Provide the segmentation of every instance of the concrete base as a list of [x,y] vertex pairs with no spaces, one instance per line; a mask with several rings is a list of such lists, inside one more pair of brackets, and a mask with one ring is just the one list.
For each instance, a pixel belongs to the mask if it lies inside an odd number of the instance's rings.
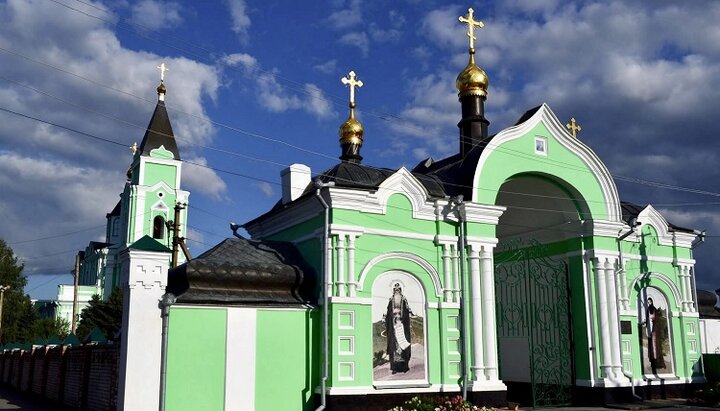
[[[327,400],[328,410],[333,411],[386,411],[393,407],[402,405],[406,401],[414,397],[425,398],[441,398],[448,397],[452,398],[462,393],[386,393],[381,394],[359,395],[328,395]],[[506,391],[484,391],[472,392],[468,391],[468,400],[480,407],[484,406],[503,407],[507,406]],[[319,395],[316,395],[316,405],[320,405],[320,400]]]

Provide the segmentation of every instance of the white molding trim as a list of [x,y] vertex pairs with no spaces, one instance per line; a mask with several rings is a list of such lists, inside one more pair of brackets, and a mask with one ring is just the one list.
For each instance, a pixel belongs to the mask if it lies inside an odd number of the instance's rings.
[[[392,252],[376,256],[368,261],[362,270],[358,280],[357,291],[363,291],[367,276],[374,266],[385,260],[392,259],[400,259],[410,261],[415,263],[425,270],[432,280],[435,291],[435,296],[438,298],[442,298],[442,288],[439,275],[436,269],[428,262],[422,258],[414,254],[406,252]],[[393,271],[391,268],[384,271]],[[417,275],[412,273],[410,274],[417,277]],[[403,271],[401,270],[394,270],[395,271]]]
[[638,220],[641,224],[641,228],[647,224],[653,226],[658,234],[658,241],[660,245],[669,246],[674,246],[686,248],[691,248],[693,241],[697,238],[696,234],[675,231],[671,231],[669,224],[662,214],[651,205],[649,205],[641,211],[638,216]]
[[[572,137],[564,126],[557,118],[547,104],[543,103],[534,115],[529,119],[522,123],[506,129],[498,133],[483,151],[477,164],[473,178],[473,185],[476,187],[481,178],[485,163],[492,154],[505,143],[526,136],[538,124],[542,122],[556,141],[579,158],[593,174],[602,191],[606,208],[606,216],[602,216],[611,221],[621,222],[622,218],[618,193],[614,180],[605,165],[593,151],[579,139]],[[472,200],[477,202],[477,190],[473,190]],[[593,216],[597,218],[601,216]]]
[[367,386],[343,387],[330,387],[327,391],[329,395],[361,395],[376,394],[407,393],[423,393],[446,392],[458,392],[462,389],[459,385],[453,384],[438,384],[418,383],[419,386],[413,387],[400,387],[394,388],[391,386],[383,386],[380,390],[371,385]]
[[[654,271],[643,275],[640,275],[633,279],[629,286],[629,290],[634,290],[636,285],[638,281],[647,277],[655,278],[662,282],[669,288],[673,295],[674,301],[676,303],[675,307],[678,311],[672,310],[674,311],[670,313],[674,315],[682,311],[681,305],[683,301],[682,301],[679,290],[670,278],[666,275],[662,273]],[[658,291],[662,292],[664,291],[654,286]]]
[[372,298],[354,297],[350,297],[330,296],[329,299],[330,303],[362,305],[372,305]]

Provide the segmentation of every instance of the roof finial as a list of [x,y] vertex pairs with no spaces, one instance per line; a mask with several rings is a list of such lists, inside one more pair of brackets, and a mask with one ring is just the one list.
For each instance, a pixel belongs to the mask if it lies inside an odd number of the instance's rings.
[[566,124],[566,127],[571,133],[574,138],[577,138],[577,135],[582,129],[580,125],[576,123],[576,118],[572,117],[569,123]]
[[457,19],[462,23],[467,23],[468,27],[468,31],[466,34],[469,38],[469,47],[472,54],[474,50],[474,40],[476,40],[474,33],[476,28],[484,28],[484,23],[479,20],[475,21],[473,16],[474,12],[473,8],[469,8],[467,17],[461,16]]
[[350,71],[347,76],[341,78],[341,82],[350,87],[350,99],[349,106],[350,110],[348,119],[342,124],[339,131],[340,137],[340,144],[342,148],[342,154],[340,159],[351,162],[359,163],[362,159],[359,152],[363,142],[363,128],[360,122],[356,120],[354,111],[355,107],[355,87],[359,88],[363,86],[363,82],[358,80],[354,71]]
[[158,96],[158,100],[160,101],[164,101],[165,94],[166,92],[166,88],[164,84],[164,76],[165,72],[169,70],[165,64],[164,62],[159,66],[156,67],[160,70],[160,74],[161,80],[160,84],[157,88]]

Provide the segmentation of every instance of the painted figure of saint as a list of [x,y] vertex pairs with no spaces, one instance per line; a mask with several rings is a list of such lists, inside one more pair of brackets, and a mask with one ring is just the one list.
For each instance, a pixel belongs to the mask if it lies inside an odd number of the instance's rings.
[[412,312],[406,299],[402,293],[402,289],[399,283],[393,284],[393,293],[389,300],[385,319],[387,340],[387,348],[386,352],[390,360],[390,367],[393,375],[399,372],[407,372],[409,369],[409,363],[411,356],[411,331],[410,318]]
[[662,369],[666,368],[662,350],[664,322],[662,320],[662,310],[654,306],[653,298],[648,298],[647,303],[648,303],[646,313],[646,326],[648,342],[648,357],[653,373],[656,373],[656,369]]

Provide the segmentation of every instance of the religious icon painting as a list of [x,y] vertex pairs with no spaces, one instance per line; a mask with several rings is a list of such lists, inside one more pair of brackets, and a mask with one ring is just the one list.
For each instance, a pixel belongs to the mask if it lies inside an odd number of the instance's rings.
[[411,274],[399,271],[390,271],[380,275],[373,284],[373,318],[373,381],[379,385],[407,384],[415,382],[420,383],[427,383],[426,351],[425,294],[422,286],[418,279]]
[[643,373],[647,375],[674,375],[673,355],[670,331],[670,313],[667,299],[661,291],[655,288],[648,287],[641,290],[639,297],[640,335],[642,351]]

